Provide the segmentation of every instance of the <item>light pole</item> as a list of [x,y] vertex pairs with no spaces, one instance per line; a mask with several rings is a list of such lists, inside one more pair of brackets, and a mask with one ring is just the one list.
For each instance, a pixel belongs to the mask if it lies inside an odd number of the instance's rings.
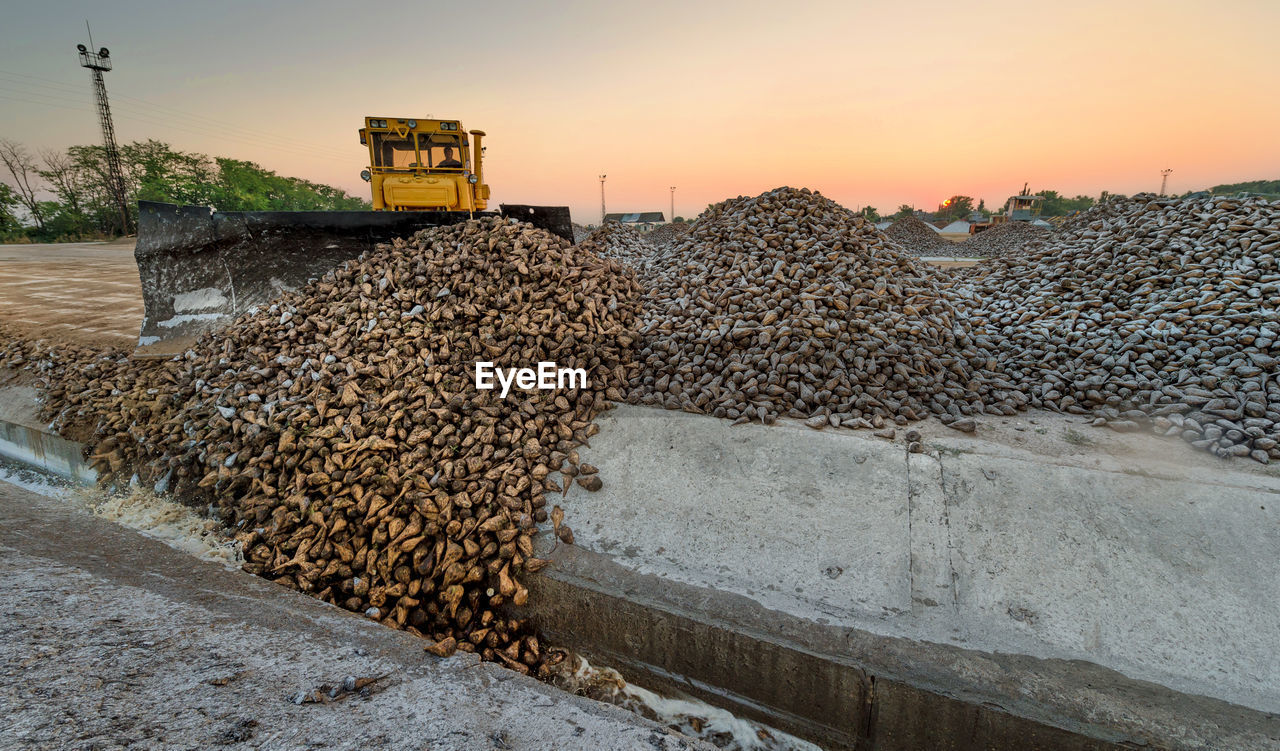
[[[84,45],[77,45],[81,67],[92,70],[92,79],[103,138],[107,181],[113,202],[120,213],[120,223],[121,233],[127,235],[129,230],[127,199],[122,167],[115,136],[113,123],[103,76],[103,72],[112,70],[112,63],[108,49],[104,47],[95,52]],[[90,30],[90,48],[93,43]]]
[[674,222],[675,218],[674,205],[674,195],[676,188],[675,186],[670,186],[670,201],[671,199],[670,208],[670,222]]
[[601,174],[599,177],[601,188],[601,227],[605,224],[606,209],[605,196],[605,182],[607,175]]

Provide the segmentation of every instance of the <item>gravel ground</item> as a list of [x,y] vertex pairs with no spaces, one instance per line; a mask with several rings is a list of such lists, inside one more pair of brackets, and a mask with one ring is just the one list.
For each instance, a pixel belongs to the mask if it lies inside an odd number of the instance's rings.
[[195,559],[132,532],[0,482],[0,715],[6,719],[0,749],[231,748],[630,749],[710,748],[615,708],[572,696],[466,654],[443,661],[424,654],[419,640],[246,575]]

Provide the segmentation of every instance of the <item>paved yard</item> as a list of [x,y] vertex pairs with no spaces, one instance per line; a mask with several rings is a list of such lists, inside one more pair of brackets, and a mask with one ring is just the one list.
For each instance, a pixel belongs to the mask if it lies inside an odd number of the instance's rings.
[[136,342],[142,317],[142,302],[138,272],[133,256],[134,240],[106,243],[81,243],[0,245],[0,323],[40,336],[84,343],[123,345]]

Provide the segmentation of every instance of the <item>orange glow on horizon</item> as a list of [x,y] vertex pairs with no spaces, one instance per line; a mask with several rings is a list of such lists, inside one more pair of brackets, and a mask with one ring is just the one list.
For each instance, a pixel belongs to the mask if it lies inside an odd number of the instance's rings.
[[[1258,94],[1274,90],[1274,30],[1280,27],[1280,2],[1230,0],[1210,5],[1186,0],[1041,4],[987,0],[956,6],[877,2],[805,2],[783,7],[754,0],[650,3],[637,24],[635,8],[604,3],[528,4],[496,0],[480,26],[471,7],[433,6],[429,22],[455,34],[430,34],[430,55],[392,39],[386,49],[404,49],[405,65],[371,52],[368,40],[386,40],[385,19],[334,0],[316,0],[307,16],[272,5],[210,19],[199,7],[173,3],[161,14],[126,8],[94,27],[117,63],[107,80],[120,141],[159,139],[184,150],[255,161],[272,170],[367,195],[358,173],[367,165],[356,132],[365,115],[450,117],[488,133],[485,176],[498,202],[570,206],[576,222],[600,221],[600,174],[609,174],[605,189],[608,211],[669,211],[673,184],[676,215],[694,217],[712,202],[787,185],[814,189],[852,209],[937,206],[936,195],[965,195],[997,207],[1024,185],[1069,196],[1159,190],[1162,168],[1174,167],[1168,190],[1179,193],[1244,180],[1280,178],[1280,98]],[[0,69],[67,82],[21,102],[1,99],[7,136],[35,150],[98,142],[97,121],[87,103],[88,83],[68,55],[76,35],[47,4],[22,4],[0,35]],[[39,105],[51,92],[65,94],[68,110]],[[227,48],[255,50],[255,55],[227,55]],[[206,124],[170,111],[210,118]]]

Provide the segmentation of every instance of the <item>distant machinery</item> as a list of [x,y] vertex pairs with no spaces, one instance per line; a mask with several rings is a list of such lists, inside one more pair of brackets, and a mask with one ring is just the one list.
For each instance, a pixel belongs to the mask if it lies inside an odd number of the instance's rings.
[[1031,194],[1028,188],[1029,183],[1024,183],[1024,187],[1018,195],[1009,197],[1002,211],[992,215],[988,221],[982,222],[976,222],[970,225],[970,234],[976,234],[998,224],[1010,221],[1021,222],[1031,222],[1038,219],[1045,197]]

